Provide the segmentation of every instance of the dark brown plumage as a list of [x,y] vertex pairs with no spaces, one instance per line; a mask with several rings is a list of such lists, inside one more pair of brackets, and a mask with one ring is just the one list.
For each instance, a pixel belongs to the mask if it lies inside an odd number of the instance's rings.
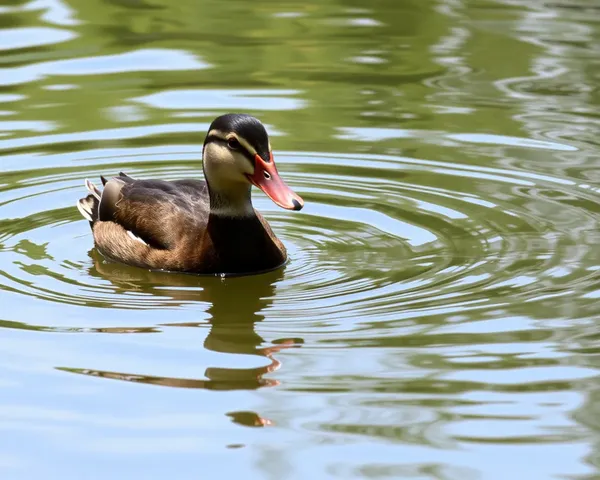
[[258,120],[246,115],[229,114],[216,119],[209,129],[203,152],[203,167],[207,181],[195,180],[183,180],[171,181],[134,179],[123,173],[108,180],[102,177],[103,192],[86,179],[89,195],[79,201],[77,206],[84,217],[89,220],[97,249],[105,256],[116,261],[145,268],[206,274],[246,274],[275,269],[287,260],[287,250],[273,232],[265,219],[252,207],[250,191],[252,183],[260,188],[279,205],[285,208],[299,210],[303,204],[302,199],[292,192],[279,177],[273,161],[266,132]]

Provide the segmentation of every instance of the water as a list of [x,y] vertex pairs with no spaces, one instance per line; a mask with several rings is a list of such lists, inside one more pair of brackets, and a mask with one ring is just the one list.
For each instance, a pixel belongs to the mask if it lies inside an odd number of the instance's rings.
[[[0,466],[1,478],[268,478],[545,479],[600,478],[599,368],[600,172],[600,9],[595,0],[547,2],[533,0],[433,0],[358,2],[347,1],[269,2],[166,0],[4,0],[0,12]],[[255,203],[287,246],[292,260],[285,269],[254,277],[221,279],[156,273],[104,261],[94,249],[90,230],[74,205],[84,192],[83,179],[125,171],[137,177],[170,179],[201,176],[200,159],[203,136],[213,117],[231,110],[255,114],[268,126],[282,178],[307,201],[302,212],[286,212],[255,191]]]

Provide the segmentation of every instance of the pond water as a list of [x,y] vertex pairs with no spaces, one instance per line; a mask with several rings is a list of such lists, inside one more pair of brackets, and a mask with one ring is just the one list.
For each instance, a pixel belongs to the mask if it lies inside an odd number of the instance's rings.
[[[231,1],[201,0],[3,0],[0,10],[0,476],[4,479],[61,478],[180,478],[305,479],[309,478],[504,479],[600,478],[600,89],[600,7],[597,0],[383,0]],[[232,110],[258,116],[268,128],[281,175],[307,202],[302,212],[283,211],[255,190],[254,202],[289,249],[292,261],[283,269],[263,275],[224,279],[152,272],[105,261],[94,249],[90,228],[74,205],[85,192],[84,179],[125,172],[137,177],[171,179],[201,176],[201,147],[207,127],[216,116]]]

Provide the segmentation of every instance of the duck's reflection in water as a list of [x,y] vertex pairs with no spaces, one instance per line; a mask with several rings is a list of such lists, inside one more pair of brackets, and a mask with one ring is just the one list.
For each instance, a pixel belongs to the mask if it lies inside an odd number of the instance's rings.
[[[258,275],[225,279],[173,273],[150,271],[107,261],[93,249],[90,253],[95,265],[90,269],[89,274],[110,281],[118,297],[123,300],[130,291],[150,294],[167,300],[170,306],[202,302],[209,302],[207,311],[210,315],[210,330],[203,346],[212,351],[225,353],[263,356],[271,360],[267,366],[255,368],[230,368],[210,367],[205,370],[205,379],[177,378],[75,368],[60,368],[70,372],[120,380],[173,387],[224,390],[257,389],[261,387],[279,385],[277,380],[264,378],[265,374],[278,369],[281,364],[273,355],[280,350],[301,345],[302,339],[282,339],[267,347],[263,347],[264,339],[254,331],[256,323],[265,319],[261,312],[271,304],[275,291],[275,283],[283,277],[282,269]],[[206,323],[179,323],[172,321],[155,327],[135,328],[108,327],[94,329],[94,331],[112,333],[157,332],[164,327],[194,328]],[[269,424],[268,420],[262,418],[252,412],[233,412],[228,414],[234,422],[250,426],[263,426]]]

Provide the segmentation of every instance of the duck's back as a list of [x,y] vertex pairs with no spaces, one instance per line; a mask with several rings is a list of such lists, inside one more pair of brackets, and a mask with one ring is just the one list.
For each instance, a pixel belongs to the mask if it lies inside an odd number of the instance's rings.
[[[128,231],[132,232],[146,243],[156,248],[172,250],[186,237],[198,237],[206,228],[210,211],[208,189],[206,183],[198,180],[179,180],[175,181],[153,180],[125,181],[116,194],[112,194],[112,198],[105,198],[104,194],[100,205],[99,220],[116,222]],[[111,181],[106,185],[105,192],[111,195]]]

